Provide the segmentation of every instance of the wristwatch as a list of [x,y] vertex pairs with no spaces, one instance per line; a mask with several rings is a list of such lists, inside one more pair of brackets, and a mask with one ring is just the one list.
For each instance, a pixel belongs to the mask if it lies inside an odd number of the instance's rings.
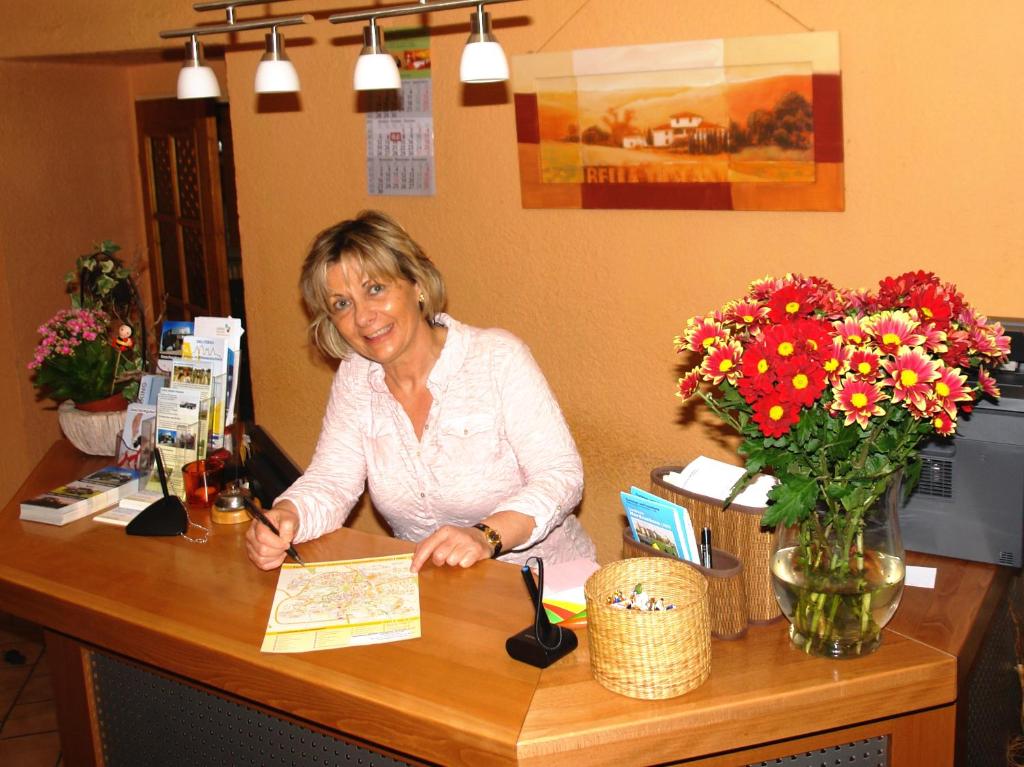
[[484,533],[488,544],[491,546],[491,559],[500,555],[502,551],[502,542],[500,534],[495,530],[489,526],[483,523],[477,523],[472,526],[480,530]]

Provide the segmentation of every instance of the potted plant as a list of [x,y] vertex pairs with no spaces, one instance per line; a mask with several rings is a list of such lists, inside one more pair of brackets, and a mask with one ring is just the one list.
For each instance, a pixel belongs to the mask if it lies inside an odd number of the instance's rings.
[[955,286],[921,270],[882,280],[876,293],[838,289],[823,278],[795,275],[757,280],[744,296],[709,314],[691,318],[675,343],[678,352],[694,357],[695,365],[678,382],[677,395],[686,400],[696,396],[742,437],[739,452],[745,457],[746,473],[734,489],[733,496],[762,469],[777,477],[762,523],[776,528],[772,568],[773,587],[791,626],[791,642],[808,653],[844,658],[869,653],[880,643],[882,629],[898,605],[905,573],[897,517],[902,490],[912,488],[920,472],[919,447],[927,437],[953,437],[958,417],[979,395],[998,396],[998,389],[987,369],[1006,361],[1010,343],[999,322],[991,323],[967,304]]
[[[28,367],[33,373],[33,383],[40,397],[56,400],[62,429],[79,449],[92,454],[107,455],[115,453],[116,430],[123,424],[123,413],[128,401],[137,397],[139,380],[145,366],[146,342],[135,343],[135,328],[145,331],[143,310],[131,271],[115,256],[120,247],[111,242],[96,244],[94,252],[78,257],[75,268],[64,278],[71,298],[71,308],[61,310],[38,328],[40,339]],[[112,415],[85,415],[108,412]]]

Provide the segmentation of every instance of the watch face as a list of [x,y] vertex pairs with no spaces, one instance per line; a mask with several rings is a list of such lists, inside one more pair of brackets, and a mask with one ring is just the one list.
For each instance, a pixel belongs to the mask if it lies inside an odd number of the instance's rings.
[[473,526],[485,533],[486,539],[492,550],[492,557],[498,555],[501,550],[501,538],[499,533],[483,523],[479,523]]

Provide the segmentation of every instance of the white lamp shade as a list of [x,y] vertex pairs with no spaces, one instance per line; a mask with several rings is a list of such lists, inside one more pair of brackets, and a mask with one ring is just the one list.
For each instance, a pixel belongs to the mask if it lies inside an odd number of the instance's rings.
[[214,98],[220,97],[221,93],[216,76],[211,68],[206,66],[196,66],[186,65],[179,72],[177,83],[177,99]]
[[298,92],[300,88],[299,78],[292,62],[288,60],[265,60],[260,62],[257,68],[255,78],[255,92],[259,94]]
[[504,81],[509,79],[509,70],[507,60],[499,43],[491,41],[470,42],[463,49],[460,66],[460,80],[465,83],[483,83]]
[[366,53],[360,55],[356,63],[353,82],[355,90],[397,89],[401,87],[401,80],[398,68],[393,57],[386,53]]

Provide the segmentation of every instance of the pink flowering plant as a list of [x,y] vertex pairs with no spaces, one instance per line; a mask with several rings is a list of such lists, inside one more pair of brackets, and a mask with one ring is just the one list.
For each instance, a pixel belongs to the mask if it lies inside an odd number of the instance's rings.
[[[757,473],[765,469],[777,477],[763,521],[767,525],[801,525],[800,565],[817,568],[820,579],[799,609],[807,610],[805,630],[828,632],[827,616],[822,617],[827,581],[865,575],[870,562],[863,545],[864,519],[898,475],[912,488],[920,472],[919,449],[924,439],[954,435],[959,413],[968,412],[979,396],[999,396],[991,369],[1008,359],[1009,340],[999,322],[990,322],[967,303],[956,286],[920,270],[880,281],[877,291],[839,289],[823,278],[791,275],[754,281],[745,295],[708,314],[692,317],[674,343],[692,366],[678,381],[677,393],[684,401],[697,397],[741,436],[739,451],[745,458],[747,472],[734,489],[734,495]],[[867,608],[855,617],[868,623]]]
[[59,402],[69,399],[81,403],[104,398],[122,390],[128,398],[134,396],[134,392],[124,390],[137,387],[138,361],[136,355],[126,355],[111,343],[110,334],[111,319],[104,311],[97,309],[66,309],[59,312],[38,328],[40,339],[28,367],[34,374],[33,382],[41,395]]

